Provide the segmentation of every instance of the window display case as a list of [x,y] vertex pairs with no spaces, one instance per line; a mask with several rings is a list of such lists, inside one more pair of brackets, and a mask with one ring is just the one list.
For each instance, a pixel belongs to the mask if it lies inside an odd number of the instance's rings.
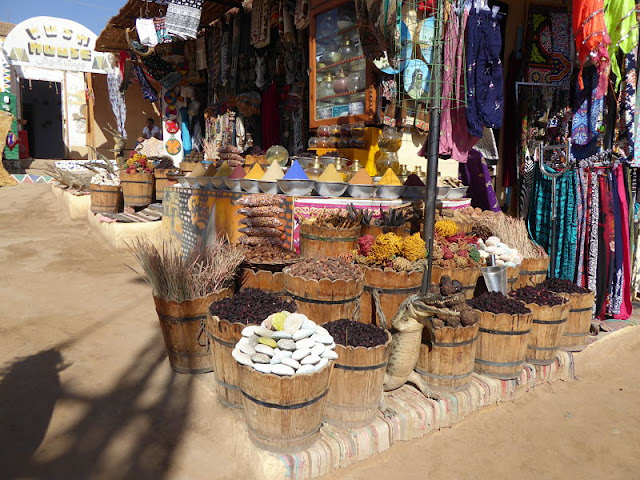
[[374,84],[374,72],[371,63],[366,60],[361,49],[354,2],[346,0],[311,1],[310,22],[309,60],[310,68],[310,127],[315,128],[321,125],[329,125],[373,121],[375,114],[376,90]]

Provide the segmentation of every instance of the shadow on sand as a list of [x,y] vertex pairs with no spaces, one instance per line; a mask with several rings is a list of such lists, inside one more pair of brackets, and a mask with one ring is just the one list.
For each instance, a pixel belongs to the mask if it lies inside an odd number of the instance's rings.
[[[61,386],[59,372],[65,368],[60,350],[52,349],[18,360],[4,368],[0,378],[0,478],[33,478],[49,480],[103,478],[118,480],[160,480],[165,479],[176,447],[185,428],[190,408],[194,378],[190,376],[176,374],[164,360],[166,356],[161,335],[154,335],[153,339],[135,356],[135,360],[126,368],[115,385],[105,394],[93,396],[80,395]],[[39,449],[51,420],[56,403],[67,412],[83,412],[77,417],[67,415],[70,425],[57,428],[58,433],[49,436],[44,449]]]

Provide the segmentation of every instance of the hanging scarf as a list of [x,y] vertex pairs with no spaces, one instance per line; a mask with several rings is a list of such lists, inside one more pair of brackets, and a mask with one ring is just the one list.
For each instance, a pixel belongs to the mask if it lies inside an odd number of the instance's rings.
[[154,102],[158,100],[157,92],[149,82],[144,72],[140,66],[136,64],[133,65],[133,70],[138,80],[142,93],[142,97],[150,101],[150,102]]
[[167,7],[166,20],[166,28],[167,34],[176,36],[183,39],[196,38],[201,16],[203,0],[171,0]]
[[109,98],[116,121],[116,127],[119,133],[123,138],[127,139],[127,134],[125,129],[126,115],[127,114],[124,94],[119,90],[122,82],[122,75],[119,68],[113,68],[107,75],[107,82]]
[[631,293],[631,251],[629,213],[627,194],[627,190],[625,180],[624,166],[620,165],[614,171],[614,180],[617,184],[620,198],[622,225],[622,245],[621,252],[623,256],[623,268],[622,279],[623,283],[622,292],[622,299],[619,313],[613,318],[626,320],[632,314]]
[[601,98],[606,91],[610,61],[607,47],[611,42],[606,28],[604,16],[604,0],[574,0],[573,5],[573,27],[576,49],[576,55],[581,65],[580,72],[578,77],[579,87],[584,88],[582,81],[582,67],[589,58],[596,67],[599,76],[598,87],[596,91],[597,98]]
[[608,48],[611,66],[611,71],[615,76],[615,82],[616,88],[622,78],[616,55],[618,48],[625,54],[630,52],[638,45],[638,23],[636,17],[635,4],[635,0],[605,0],[605,7],[604,18],[611,42]]
[[254,0],[251,13],[251,44],[256,48],[263,48],[269,45],[271,41],[270,35],[271,31],[270,24],[270,17],[272,0]]
[[145,18],[136,18],[136,30],[140,41],[143,45],[151,47],[155,47],[158,43],[158,38],[155,27],[153,19]]

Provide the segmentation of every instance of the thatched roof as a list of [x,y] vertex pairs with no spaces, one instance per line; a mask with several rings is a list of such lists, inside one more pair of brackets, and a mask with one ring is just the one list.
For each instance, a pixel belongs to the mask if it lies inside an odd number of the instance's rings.
[[[124,49],[128,49],[125,33],[125,29],[135,27],[135,21],[141,14],[147,17],[160,17],[165,16],[167,7],[153,2],[145,2],[142,0],[128,0],[126,4],[122,7],[117,15],[111,18],[98,37],[95,50],[104,52]],[[200,24],[201,28],[210,24],[221,17],[231,9],[241,7],[241,2],[238,0],[204,0],[204,4]]]
[[0,22],[0,37],[7,37],[8,35],[15,26],[15,24],[4,22]]

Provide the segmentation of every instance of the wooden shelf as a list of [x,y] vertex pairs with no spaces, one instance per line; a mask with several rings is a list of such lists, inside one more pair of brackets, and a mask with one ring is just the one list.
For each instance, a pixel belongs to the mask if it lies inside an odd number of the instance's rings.
[[363,59],[366,57],[363,55],[359,55],[361,56],[354,57],[344,60],[342,60],[333,64],[328,65],[317,70],[321,73],[326,71],[340,66],[349,63],[359,60]]
[[337,98],[342,97],[359,94],[365,92],[365,89],[362,89],[358,90],[342,93],[329,96],[323,97],[317,99],[317,102],[321,102],[326,101]]

